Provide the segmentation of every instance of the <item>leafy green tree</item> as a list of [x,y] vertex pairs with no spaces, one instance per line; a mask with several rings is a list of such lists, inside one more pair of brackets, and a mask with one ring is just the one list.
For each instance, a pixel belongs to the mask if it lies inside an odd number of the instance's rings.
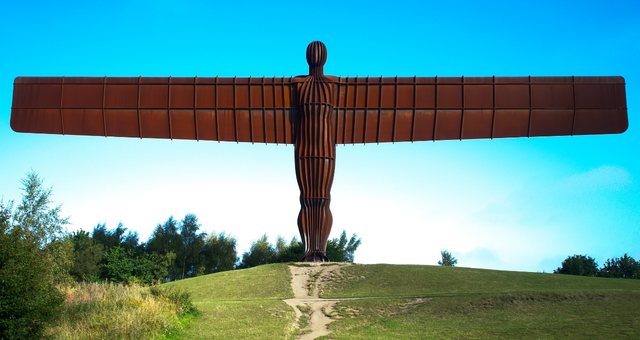
[[445,250],[441,251],[441,259],[442,260],[438,261],[438,265],[442,266],[446,266],[453,267],[457,264],[457,260],[448,250]]
[[159,253],[177,252],[181,247],[181,237],[178,231],[178,222],[172,216],[163,224],[158,224],[154,230],[146,245],[148,251]]
[[152,253],[146,253],[140,256],[134,257],[134,265],[133,278],[137,281],[144,284],[152,284],[164,281],[168,274],[168,269],[170,265],[175,259],[175,254],[171,252],[170,253],[163,255]]
[[104,256],[103,273],[103,277],[111,282],[126,283],[130,283],[135,282],[145,284],[151,284],[163,281],[167,276],[169,264],[174,260],[173,253],[165,255],[145,253],[141,255],[135,254],[134,250],[126,247],[118,246],[107,251]]
[[92,239],[96,242],[102,245],[105,250],[109,250],[110,249],[121,245],[121,240],[124,236],[126,229],[120,222],[114,230],[109,230],[104,223],[102,223],[95,226],[92,233]]
[[568,257],[562,262],[561,267],[557,268],[553,273],[564,274],[576,275],[583,276],[595,276],[598,272],[598,266],[594,258],[584,255],[574,255]]
[[47,324],[55,320],[61,310],[64,301],[62,293],[56,289],[56,277],[48,258],[42,256],[42,252],[39,248],[39,244],[30,239],[21,228],[6,229],[7,223],[3,220],[3,230],[0,234],[0,339],[24,339],[39,338]]
[[177,254],[182,251],[182,237],[178,231],[178,222],[171,216],[165,223],[156,227],[146,245],[147,252],[155,253],[163,255],[173,254],[174,261],[171,262],[168,271],[168,276],[169,280],[174,280],[181,277],[182,267],[177,259]]
[[200,225],[197,218],[194,214],[187,214],[181,222],[180,225],[180,234],[182,241],[182,246],[177,255],[181,263],[181,278],[190,277],[199,274],[198,268],[201,267],[200,260],[200,254],[204,246],[204,239],[206,234],[198,232]]
[[275,248],[276,252],[276,258],[275,262],[296,262],[303,258],[304,254],[304,248],[301,242],[296,238],[292,238],[288,244],[285,241],[282,237],[278,237]]
[[[121,239],[120,246],[133,250],[137,255],[142,255],[144,252],[144,246],[139,243],[139,238],[137,232],[133,231],[130,231]],[[119,228],[121,225],[120,223]]]
[[60,206],[51,208],[51,189],[43,189],[41,178],[34,172],[30,172],[22,182],[23,198],[14,212],[12,201],[7,205],[0,201],[0,338],[21,339],[39,338],[47,324],[58,317],[64,301],[62,293],[55,286],[69,279],[68,271],[72,262],[72,244],[66,237],[62,227],[69,222],[60,216]]
[[44,249],[49,244],[64,237],[63,226],[68,224],[68,218],[64,218],[60,216],[61,206],[50,207],[52,190],[43,188],[43,181],[34,171],[27,173],[26,178],[21,181],[23,194],[21,204],[18,205],[13,216],[13,221],[14,227],[22,229],[25,237],[37,243],[40,249]]
[[223,233],[218,234],[213,233],[206,238],[202,252],[203,261],[205,268],[205,273],[211,273],[230,270],[234,268],[234,266],[237,261],[236,242],[235,238],[228,236]]
[[261,238],[254,242],[252,244],[248,252],[243,253],[241,262],[237,268],[248,268],[269,263],[274,263],[276,259],[276,251],[272,245],[269,242],[265,233]]
[[125,283],[134,281],[134,271],[136,265],[133,252],[132,250],[124,247],[117,246],[105,251],[102,269],[102,277],[112,282],[123,282]]
[[[284,262],[293,262],[300,261],[304,255],[304,248],[302,242],[295,237],[288,243],[281,237],[277,237],[275,247],[270,244],[266,234],[252,244],[250,250],[244,253],[240,262],[237,268],[247,268],[269,263]],[[347,238],[346,231],[343,231],[339,238],[329,239],[327,246],[327,256],[330,261],[341,262],[353,262],[355,252],[362,242],[354,233],[351,238]]]
[[622,257],[618,258],[608,259],[599,271],[598,275],[604,277],[637,279],[640,278],[640,262],[637,261],[632,257],[625,253]]
[[327,251],[326,249],[327,256],[330,261],[339,262],[347,262],[354,263],[354,258],[355,252],[360,245],[361,241],[356,234],[352,234],[351,238],[347,239],[346,231],[343,230],[339,238],[330,239],[327,244]]
[[67,235],[63,238],[54,240],[47,245],[41,255],[47,259],[55,275],[56,283],[61,284],[67,284],[74,280],[73,279],[70,274],[70,272],[74,264],[74,252],[73,243],[70,236]]
[[70,281],[69,271],[73,263],[73,253],[71,241],[63,230],[64,225],[68,224],[68,218],[60,217],[61,206],[51,207],[52,188],[44,189],[42,180],[37,173],[30,171],[21,182],[23,195],[21,202],[17,207],[12,217],[13,221],[12,225],[13,229],[20,229],[24,238],[37,244],[40,256],[46,258],[52,268],[57,284]]
[[92,233],[92,239],[96,242],[102,245],[105,251],[118,246],[130,249],[139,254],[145,249],[139,244],[137,232],[127,231],[126,226],[125,228],[121,222],[114,230],[109,230],[104,223],[95,226]]
[[71,275],[78,281],[97,281],[100,277],[100,264],[102,260],[104,252],[104,248],[102,244],[96,243],[88,232],[80,230],[72,234],[71,238],[74,250],[74,262],[71,271]]
[[12,209],[13,203],[11,200],[6,206],[5,204],[1,199],[0,201],[0,233],[4,234],[9,232],[12,228],[11,227]]

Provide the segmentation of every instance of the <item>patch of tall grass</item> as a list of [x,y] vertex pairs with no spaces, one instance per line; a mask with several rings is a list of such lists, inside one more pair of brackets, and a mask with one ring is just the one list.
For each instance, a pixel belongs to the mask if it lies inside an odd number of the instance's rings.
[[65,307],[59,320],[47,330],[46,335],[53,338],[62,339],[95,339],[154,338],[170,336],[184,327],[185,320],[198,313],[192,303],[189,294],[175,290],[153,286],[128,285],[109,283],[80,283],[75,285],[63,288],[65,296]]

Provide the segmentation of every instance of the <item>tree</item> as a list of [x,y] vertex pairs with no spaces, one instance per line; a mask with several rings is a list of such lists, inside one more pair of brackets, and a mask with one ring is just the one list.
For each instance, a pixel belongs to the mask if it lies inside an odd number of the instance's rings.
[[228,236],[223,233],[217,234],[212,232],[205,241],[203,246],[202,255],[205,268],[204,274],[230,270],[234,268],[234,266],[237,261],[236,242],[235,238]]
[[136,232],[127,232],[127,228],[120,222],[115,229],[111,230],[107,229],[106,224],[102,223],[95,226],[92,233],[92,237],[94,241],[100,244],[104,247],[104,251],[119,246],[127,248],[137,252],[141,252],[141,248],[138,242],[138,236]]
[[181,237],[178,231],[178,222],[172,216],[163,224],[158,224],[154,230],[146,245],[147,251],[149,251],[163,254],[170,252],[177,252],[181,247]]
[[632,257],[625,253],[622,257],[618,258],[608,259],[600,270],[599,270],[598,276],[617,278],[627,278],[636,279],[640,278],[640,263]]
[[135,253],[133,249],[121,246],[117,246],[107,251],[104,256],[103,273],[103,278],[112,282],[125,283],[130,283],[135,282],[145,284],[152,284],[162,281],[166,278],[168,271],[167,269],[174,258],[170,252],[169,255],[162,255],[145,253],[140,255]]
[[134,279],[139,282],[146,284],[153,284],[165,281],[168,275],[168,269],[175,260],[175,254],[171,252],[164,255],[161,255],[153,253],[145,253],[142,255],[134,258]]
[[74,261],[73,266],[71,269],[71,275],[78,281],[97,281],[100,277],[100,264],[102,260],[104,252],[104,247],[93,239],[88,232],[80,230],[72,234],[71,238],[74,250]]
[[554,273],[575,275],[586,276],[595,276],[598,272],[598,266],[594,258],[584,255],[575,255],[567,257],[562,263],[561,267],[557,268]]
[[339,262],[347,262],[354,263],[354,256],[355,252],[360,245],[362,241],[354,233],[348,241],[346,231],[343,230],[339,238],[330,239],[327,244],[327,251],[326,249],[327,256],[330,261]]
[[22,237],[37,244],[40,256],[47,258],[52,269],[57,283],[67,282],[70,280],[69,271],[73,263],[73,251],[71,241],[63,230],[63,226],[68,224],[68,218],[60,217],[61,206],[51,207],[52,188],[43,188],[43,182],[36,172],[30,171],[21,182],[23,194],[21,202],[13,214],[13,228],[21,230]]
[[39,338],[45,326],[56,318],[62,307],[64,299],[62,293],[56,289],[56,274],[53,270],[48,258],[42,256],[42,252],[39,248],[39,244],[28,238],[23,229],[13,227],[11,230],[0,233],[0,339],[20,339]]
[[182,251],[182,238],[178,231],[178,222],[171,216],[163,225],[158,224],[147,243],[146,248],[147,252],[156,253],[162,255],[169,256],[171,253],[174,260],[170,264],[168,270],[168,276],[169,280],[174,280],[180,278],[182,271],[182,267],[177,259],[177,254]]
[[444,250],[442,251],[441,252],[441,259],[442,260],[438,261],[438,265],[443,266],[453,267],[457,264],[457,260],[448,250]]
[[195,276],[198,274],[198,270],[200,263],[199,255],[204,245],[204,237],[207,235],[203,233],[196,233],[199,229],[200,225],[197,218],[194,214],[187,214],[181,222],[180,227],[180,234],[182,241],[182,246],[178,254],[178,258],[181,262],[181,278]]
[[0,338],[39,338],[47,324],[58,316],[64,301],[62,293],[56,289],[56,285],[67,280],[69,267],[72,262],[72,248],[70,240],[65,239],[65,234],[62,228],[67,223],[67,219],[60,217],[60,207],[50,208],[51,189],[43,189],[41,180],[35,172],[30,172],[22,182],[23,197],[20,205],[13,212],[13,201],[6,205],[0,201]]
[[63,230],[63,226],[68,224],[68,218],[64,218],[60,216],[61,206],[50,207],[52,190],[43,188],[42,184],[42,180],[34,171],[27,173],[26,178],[21,181],[23,194],[21,204],[17,208],[13,216],[13,221],[14,227],[22,229],[25,237],[37,243],[40,249],[44,249],[49,244],[55,240],[61,239],[64,235]]
[[[269,243],[266,233],[261,238],[254,242],[248,252],[243,253],[242,258],[237,268],[247,268],[269,263],[292,262],[302,260],[304,253],[303,243],[294,237],[288,244],[281,236],[277,238],[275,247]],[[361,243],[361,241],[355,233],[348,240],[346,231],[343,231],[339,238],[329,239],[327,246],[327,256],[330,261],[339,262],[353,262],[355,252]]]
[[273,246],[268,242],[267,236],[265,233],[261,238],[254,242],[252,244],[248,252],[243,253],[241,262],[237,268],[248,268],[269,263],[275,262],[276,258],[276,252]]
[[136,264],[132,250],[118,246],[116,246],[106,251],[102,268],[102,277],[112,282],[126,283],[134,281],[134,272]]
[[303,258],[304,254],[304,248],[301,242],[294,236],[287,245],[285,241],[282,237],[278,237],[275,248],[276,252],[276,258],[275,262],[296,262]]

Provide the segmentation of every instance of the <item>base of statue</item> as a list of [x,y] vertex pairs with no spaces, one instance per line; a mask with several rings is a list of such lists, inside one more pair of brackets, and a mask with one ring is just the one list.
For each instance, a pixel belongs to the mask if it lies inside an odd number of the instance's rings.
[[305,255],[301,261],[304,262],[329,262],[325,252],[319,251],[311,251],[306,254]]

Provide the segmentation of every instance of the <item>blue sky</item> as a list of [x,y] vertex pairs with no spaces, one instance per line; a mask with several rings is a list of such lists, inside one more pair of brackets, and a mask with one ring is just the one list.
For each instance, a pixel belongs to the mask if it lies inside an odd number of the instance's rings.
[[37,171],[53,189],[55,201],[71,219],[70,230],[91,228],[102,221],[112,228],[121,222],[145,241],[154,227],[172,215],[180,219],[187,213],[196,213],[205,232],[225,232],[237,238],[240,252],[261,235],[292,237],[297,234],[298,191],[293,170],[293,146],[43,135],[13,133],[9,126],[13,78],[20,76],[289,76],[307,73],[304,51],[309,41],[322,40],[329,50],[325,73],[340,76],[424,76],[621,75],[626,78],[629,130],[621,135],[338,146],[336,175],[332,192],[333,238],[344,229],[363,238],[356,262],[436,264],[440,250],[449,249],[462,266],[531,271],[553,271],[566,256],[578,253],[594,256],[598,262],[627,253],[640,259],[640,163],[636,154],[640,133],[638,112],[640,88],[640,6],[634,1],[441,2],[417,1],[370,2],[324,2],[311,6],[292,1],[278,4],[241,1],[219,4],[207,1],[118,1],[74,2],[22,1],[4,4],[0,17],[0,194],[4,201],[20,199],[20,181],[30,169]]

